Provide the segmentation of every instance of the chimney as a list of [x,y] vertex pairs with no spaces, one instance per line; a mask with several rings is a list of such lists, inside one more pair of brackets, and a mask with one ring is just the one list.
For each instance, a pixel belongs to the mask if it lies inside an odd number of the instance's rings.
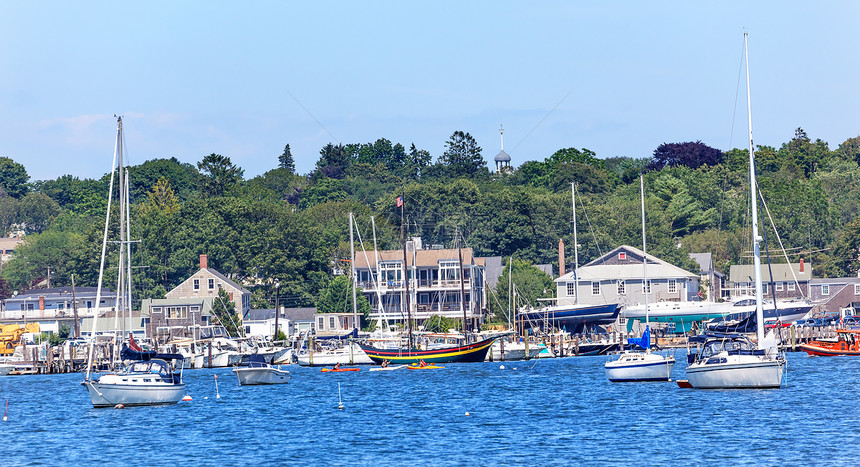
[[45,310],[45,297],[43,296],[39,296],[39,310]]
[[804,272],[804,259],[802,258],[800,258],[799,265],[799,272],[802,273]]
[[205,254],[201,254],[199,258],[200,265],[200,269],[207,269],[208,267],[208,262],[207,255]]
[[559,239],[559,245],[558,249],[559,253],[559,276],[563,276],[565,273],[565,262],[564,245],[563,240]]

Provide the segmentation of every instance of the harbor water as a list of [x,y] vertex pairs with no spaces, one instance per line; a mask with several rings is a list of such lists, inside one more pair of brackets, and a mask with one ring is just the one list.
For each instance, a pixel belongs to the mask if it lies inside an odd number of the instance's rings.
[[[290,384],[240,387],[229,369],[186,370],[184,378],[193,401],[170,406],[119,409],[93,409],[79,374],[0,377],[0,397],[8,400],[8,419],[4,424],[4,465],[62,465],[103,463],[125,465],[252,465],[265,462],[277,465],[498,465],[645,464],[668,465],[712,464],[797,465],[816,463],[857,465],[860,410],[856,402],[860,360],[848,357],[814,358],[796,352],[788,355],[788,386],[778,390],[683,390],[673,383],[608,383],[602,369],[607,357],[575,357],[524,362],[449,364],[443,369],[367,372],[321,373],[319,368],[289,367],[292,377]],[[684,378],[684,351],[678,351],[673,379]],[[338,382],[344,409],[338,410]]]

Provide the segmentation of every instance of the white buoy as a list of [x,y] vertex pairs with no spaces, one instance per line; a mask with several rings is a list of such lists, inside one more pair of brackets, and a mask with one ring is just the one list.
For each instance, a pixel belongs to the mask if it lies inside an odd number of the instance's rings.
[[344,408],[341,398],[341,391],[340,382],[338,382],[338,396],[339,400],[338,409],[341,410]]
[[192,397],[189,395],[187,394],[180,400],[185,401],[192,401]]
[[506,369],[505,368],[505,367],[504,365],[500,365],[499,369],[502,370]]
[[220,399],[220,395],[218,389],[218,380],[217,382],[218,376],[214,374],[216,393],[216,399]]
[[470,416],[470,413],[469,412],[465,412],[465,416]]

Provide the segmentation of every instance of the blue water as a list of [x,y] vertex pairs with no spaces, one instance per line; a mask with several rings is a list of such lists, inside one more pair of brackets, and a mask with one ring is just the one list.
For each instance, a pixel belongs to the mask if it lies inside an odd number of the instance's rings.
[[[788,355],[788,387],[778,390],[705,391],[679,388],[675,383],[608,383],[603,374],[604,357],[579,357],[523,362],[490,363],[450,364],[439,370],[373,372],[327,373],[292,365],[289,385],[239,387],[230,370],[189,370],[184,375],[193,401],[171,406],[119,409],[93,409],[79,374],[0,377],[0,397],[9,399],[8,421],[3,423],[4,465],[29,464],[65,465],[100,462],[132,465],[190,463],[194,465],[311,464],[334,465],[357,464],[505,465],[636,464],[680,465],[714,463],[770,465],[855,464],[860,456],[860,409],[856,403],[860,358],[811,358],[799,353]],[[680,351],[673,378],[684,378],[683,355]],[[344,410],[338,410],[338,381],[341,385]],[[215,373],[221,398],[216,400]]]

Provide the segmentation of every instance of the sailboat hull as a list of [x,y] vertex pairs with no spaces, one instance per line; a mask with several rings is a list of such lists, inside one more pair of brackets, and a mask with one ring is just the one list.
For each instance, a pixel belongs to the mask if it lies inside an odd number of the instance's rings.
[[185,383],[175,384],[157,384],[149,385],[101,383],[97,381],[84,382],[95,408],[106,407],[113,407],[119,404],[126,406],[138,406],[174,404],[180,401],[185,393],[186,387]]
[[763,360],[757,356],[735,355],[721,358],[713,358],[692,364],[687,368],[686,377],[692,387],[699,389],[752,389],[775,388],[781,387],[785,365],[783,360]]
[[516,319],[523,323],[526,328],[542,328],[546,324],[557,329],[565,329],[569,332],[580,333],[588,325],[605,325],[614,323],[619,313],[620,305],[616,304],[592,305],[583,305],[560,305],[543,308],[539,310],[519,314]]
[[424,362],[431,363],[476,362],[484,361],[489,350],[493,343],[498,337],[496,336],[475,343],[423,350],[417,349],[382,349],[363,344],[359,344],[361,348],[374,363],[379,364],[386,360],[394,364],[403,364]]

